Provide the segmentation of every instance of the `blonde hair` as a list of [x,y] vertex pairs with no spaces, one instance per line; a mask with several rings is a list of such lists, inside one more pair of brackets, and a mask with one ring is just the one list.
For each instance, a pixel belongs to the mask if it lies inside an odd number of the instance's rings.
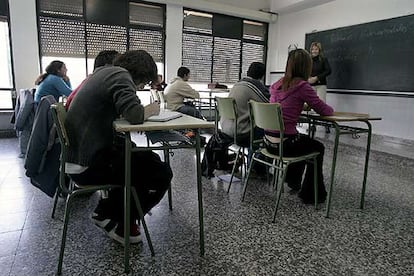
[[309,52],[310,50],[310,53],[313,47],[317,47],[319,50],[319,56],[322,57],[323,57],[323,51],[322,46],[320,42],[312,42],[310,46]]

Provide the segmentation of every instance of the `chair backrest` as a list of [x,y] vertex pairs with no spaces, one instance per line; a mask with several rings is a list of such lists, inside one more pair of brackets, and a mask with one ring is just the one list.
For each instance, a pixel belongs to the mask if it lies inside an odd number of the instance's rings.
[[266,103],[258,102],[250,100],[249,102],[250,114],[253,119],[253,123],[258,127],[264,129],[282,132],[284,132],[284,126],[281,107],[279,103]]
[[167,108],[167,103],[165,99],[164,92],[162,91],[157,91],[158,97],[160,103],[162,108],[165,109]]
[[150,89],[152,101],[153,102],[157,101],[160,102],[159,94],[157,90],[153,89]]
[[50,108],[55,127],[60,141],[61,147],[60,165],[59,184],[61,189],[66,193],[68,192],[68,188],[66,184],[66,179],[65,166],[67,153],[69,145],[69,141],[67,133],[64,125],[66,117],[66,111],[62,103],[55,103],[57,104],[52,104]]
[[[279,147],[281,156],[283,155],[283,151],[284,125],[281,107],[279,103],[266,103],[258,102],[251,100],[249,102],[249,109],[251,129],[251,133],[253,133],[254,128],[257,127],[265,130],[278,131],[280,134],[281,143],[281,147]],[[252,142],[254,137],[251,137]]]
[[221,118],[234,121],[234,140],[236,144],[237,130],[237,122],[238,116],[237,111],[237,107],[235,99],[230,97],[217,97],[215,98],[216,104],[216,114],[215,119],[216,127],[216,131],[218,131],[218,127],[219,119]]

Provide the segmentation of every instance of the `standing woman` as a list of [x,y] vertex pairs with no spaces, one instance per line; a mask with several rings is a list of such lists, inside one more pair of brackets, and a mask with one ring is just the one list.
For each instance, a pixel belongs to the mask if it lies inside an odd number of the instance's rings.
[[323,56],[321,42],[313,42],[310,47],[310,51],[312,58],[312,62],[313,62],[311,75],[308,81],[313,87],[317,93],[320,99],[326,102],[327,84],[326,77],[331,74],[331,69],[327,58]]
[[[320,99],[326,102],[327,86],[327,82],[326,77],[331,74],[331,69],[327,58],[323,56],[321,42],[312,42],[310,47],[310,51],[312,58],[313,64],[312,69],[311,76],[307,81],[312,85]],[[326,133],[330,133],[330,130],[328,126],[326,126]]]
[[[307,135],[301,134],[297,131],[296,126],[305,102],[320,115],[332,115],[334,109],[326,104],[318,97],[314,90],[307,81],[310,75],[312,66],[312,60],[308,52],[303,49],[296,49],[289,53],[286,69],[285,76],[270,87],[270,103],[280,103],[283,116],[285,131],[283,146],[284,157],[295,157],[318,151],[317,162],[318,198],[319,203],[324,202],[326,198],[326,192],[324,184],[322,169],[323,165],[324,145],[320,142],[311,138]],[[313,178],[314,174],[313,165],[308,163],[305,176],[302,184],[302,177],[306,164],[303,160],[302,162],[290,164],[286,177],[286,181],[289,187],[293,190],[299,191],[299,197],[306,203],[314,203],[314,193]],[[279,145],[280,143],[279,132],[266,131],[265,137],[266,147],[268,151],[274,154],[279,154]]]
[[68,76],[66,75],[67,71],[66,65],[61,61],[55,61],[51,62],[46,68],[46,72],[38,77],[34,83],[38,86],[35,93],[34,100],[37,105],[43,96],[52,95],[58,101],[60,96],[69,96],[72,91],[70,81]]

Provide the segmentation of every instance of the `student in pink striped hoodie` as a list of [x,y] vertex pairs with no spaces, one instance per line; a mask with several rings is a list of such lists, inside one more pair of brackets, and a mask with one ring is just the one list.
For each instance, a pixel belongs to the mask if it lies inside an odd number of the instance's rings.
[[[317,158],[318,198],[319,203],[325,202],[326,196],[326,192],[324,184],[322,171],[324,150],[323,144],[318,141],[311,138],[307,135],[301,134],[297,131],[296,126],[305,103],[321,115],[333,115],[333,108],[322,101],[311,86],[307,81],[310,75],[312,67],[312,60],[308,52],[303,49],[297,49],[290,52],[288,58],[284,77],[272,85],[270,89],[270,102],[276,102],[281,104],[282,111],[285,129],[285,139],[283,145],[284,156],[290,157],[304,155],[315,151],[320,153]],[[302,184],[302,176],[306,165],[305,161],[289,165],[286,181],[288,185],[292,190],[299,191],[299,197],[307,204],[314,203],[313,174],[313,165],[309,164]],[[271,152],[277,154],[280,152],[278,147],[280,142],[279,133],[276,132],[266,131],[265,139],[267,149]]]

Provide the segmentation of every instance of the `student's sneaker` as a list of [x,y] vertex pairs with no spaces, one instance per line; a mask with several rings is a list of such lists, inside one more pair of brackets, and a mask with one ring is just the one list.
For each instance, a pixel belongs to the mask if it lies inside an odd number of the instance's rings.
[[108,199],[101,199],[99,202],[98,206],[97,206],[92,214],[91,218],[94,223],[99,227],[101,228],[105,228],[111,220],[110,217],[107,206]]
[[[124,228],[123,223],[118,223],[111,231],[107,232],[108,236],[114,240],[122,244],[123,245],[125,244],[124,239]],[[142,241],[140,232],[139,228],[139,224],[135,223],[131,223],[130,228],[130,243],[133,244],[141,243]]]

